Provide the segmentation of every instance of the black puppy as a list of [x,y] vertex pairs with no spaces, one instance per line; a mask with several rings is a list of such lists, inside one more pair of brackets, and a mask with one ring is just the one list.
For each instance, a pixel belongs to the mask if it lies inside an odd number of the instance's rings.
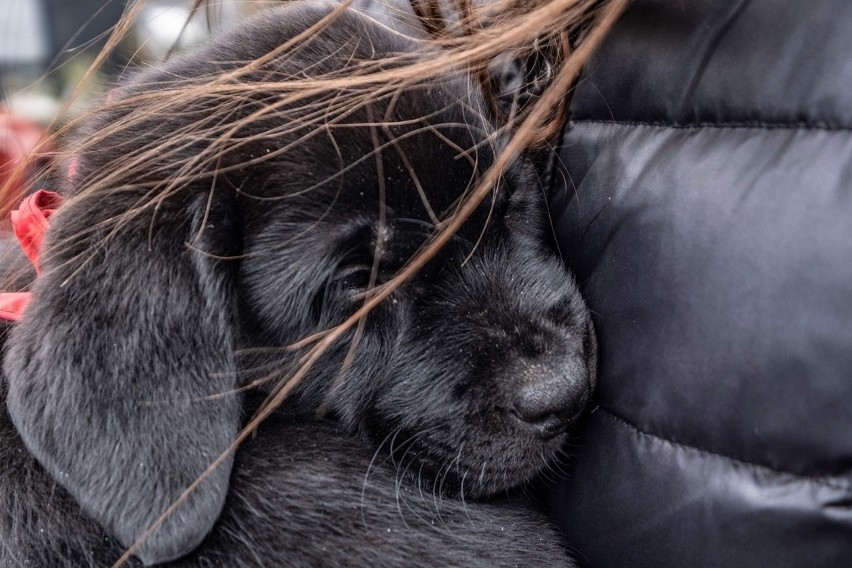
[[[257,406],[258,387],[239,395],[242,385],[275,386],[263,377],[287,378],[299,366],[304,351],[281,348],[338,324],[361,305],[370,282],[379,285],[399,270],[434,230],[433,218],[450,214],[464,192],[494,159],[487,105],[464,76],[375,97],[328,127],[315,130],[310,118],[334,106],[337,97],[318,93],[284,123],[275,112],[275,82],[336,73],[354,61],[417,53],[418,46],[364,17],[348,11],[294,49],[265,57],[327,15],[331,8],[293,4],[267,12],[195,53],[140,75],[118,91],[118,100],[141,101],[107,110],[92,125],[76,172],[63,189],[67,204],[54,216],[44,251],[44,273],[33,283],[33,299],[22,321],[8,332],[2,394],[7,410],[0,419],[0,566],[110,566],[226,448]],[[543,196],[529,165],[520,160],[507,172],[497,192],[439,255],[323,357],[280,411],[235,456],[217,469],[142,545],[136,557],[146,564],[169,562],[182,566],[397,565],[565,565],[571,563],[548,520],[522,499],[491,499],[535,477],[554,458],[594,386],[596,348],[589,316],[573,282],[548,245]],[[135,107],[175,89],[194,94],[117,132],[110,125],[133,119]],[[196,89],[252,60],[264,63],[232,80],[256,88],[228,98],[229,81]],[[215,155],[216,177],[185,166],[211,150]],[[109,190],[91,190],[99,176],[109,176]],[[330,421],[313,419],[319,405],[328,409]]]

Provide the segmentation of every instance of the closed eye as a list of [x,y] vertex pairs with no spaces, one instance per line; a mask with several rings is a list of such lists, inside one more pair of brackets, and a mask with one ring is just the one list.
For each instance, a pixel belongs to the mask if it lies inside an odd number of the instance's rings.
[[357,264],[339,266],[319,288],[313,298],[311,306],[314,316],[321,320],[323,316],[343,310],[348,312],[353,309],[354,303],[363,297],[363,295],[370,283],[372,268]]
[[372,271],[371,267],[360,265],[351,265],[342,268],[335,272],[331,280],[337,287],[348,289],[361,289],[366,288],[369,284]]

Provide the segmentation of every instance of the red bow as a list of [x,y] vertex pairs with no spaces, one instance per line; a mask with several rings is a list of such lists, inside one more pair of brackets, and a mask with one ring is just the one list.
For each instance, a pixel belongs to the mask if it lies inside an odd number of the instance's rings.
[[[62,198],[59,194],[43,190],[39,190],[27,198],[20,204],[19,208],[11,213],[11,219],[15,235],[24,252],[34,266],[37,274],[41,274],[41,266],[39,260],[39,256],[45,234],[49,227],[48,220],[62,202]],[[30,300],[31,292],[6,292],[0,294],[0,320],[15,321],[20,321],[23,313]]]

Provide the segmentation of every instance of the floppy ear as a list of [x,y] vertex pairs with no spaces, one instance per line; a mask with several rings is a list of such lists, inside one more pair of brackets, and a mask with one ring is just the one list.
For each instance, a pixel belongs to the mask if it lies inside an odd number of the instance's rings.
[[[234,204],[218,201],[208,210],[208,195],[169,198],[155,214],[138,215],[111,238],[97,224],[128,208],[134,200],[119,195],[74,198],[53,217],[44,255],[44,274],[35,281],[33,298],[22,320],[11,333],[4,367],[9,383],[8,410],[28,449],[93,518],[128,548],[233,441],[241,422],[241,400],[231,392],[236,385],[233,347],[236,321],[234,262],[215,260],[212,255],[232,254],[240,247]],[[194,549],[212,528],[224,504],[232,462],[223,463],[145,542],[137,554],[147,564],[172,560]]]

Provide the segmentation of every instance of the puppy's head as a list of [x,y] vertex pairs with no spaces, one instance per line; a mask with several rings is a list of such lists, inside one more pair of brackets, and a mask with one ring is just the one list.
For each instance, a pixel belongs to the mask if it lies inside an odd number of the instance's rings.
[[[422,480],[440,481],[442,491],[461,491],[467,496],[486,496],[512,487],[531,479],[558,450],[589,399],[595,381],[596,345],[589,313],[572,278],[551,246],[542,189],[527,163],[521,159],[510,168],[495,191],[457,235],[413,278],[370,314],[359,332],[354,332],[316,367],[301,392],[307,410],[324,403],[346,427],[371,439],[378,446],[401,455]],[[451,214],[455,202],[492,161],[494,149],[482,144],[468,162],[456,148],[470,148],[483,141],[467,131],[438,126],[439,138],[431,131],[410,138],[395,151],[382,152],[383,188],[380,192],[374,162],[369,165],[373,175],[345,180],[334,205],[327,208],[325,219],[298,228],[306,247],[260,256],[243,264],[250,274],[246,291],[264,330],[279,334],[277,342],[297,339],[340,322],[362,305],[370,285],[380,286],[398,272],[435,229],[428,208],[439,216]],[[285,231],[267,242],[285,242],[297,238],[288,222]],[[425,115],[436,111],[431,102],[417,111]],[[271,218],[263,230],[279,230]],[[364,139],[363,152],[370,154],[373,147]],[[278,219],[292,214],[275,208]],[[305,327],[290,331],[294,321]],[[403,95],[397,105],[409,102]]]
[[[67,183],[68,202],[53,218],[28,313],[10,335],[4,369],[9,386],[8,410],[30,452],[95,520],[127,547],[145,536],[137,553],[147,564],[172,560],[195,548],[217,520],[226,495],[232,460],[226,458],[164,521],[161,516],[232,442],[244,418],[239,389],[258,370],[277,369],[283,377],[299,365],[301,353],[279,349],[258,359],[255,348],[282,347],[339,323],[361,306],[370,287],[388,281],[419,249],[493,161],[501,145],[481,97],[465,76],[382,90],[339,113],[341,92],[304,98],[300,112],[281,104],[276,82],[364,69],[350,64],[384,57],[416,59],[419,47],[350,12],[292,50],[277,51],[330,11],[296,4],[269,12],[198,53],[171,61],[164,71],[148,71],[116,95],[119,105],[94,123],[74,178]],[[595,378],[595,344],[587,312],[571,278],[549,247],[542,192],[527,164],[519,160],[453,241],[327,354],[306,379],[293,403],[312,409],[324,403],[345,427],[381,445],[387,438],[405,443],[425,474],[469,495],[486,495],[525,481],[554,453],[588,397]],[[147,105],[159,105],[157,90],[169,101],[155,112],[133,113]],[[252,60],[264,62],[232,76],[227,73]],[[224,75],[207,90],[196,87]],[[205,163],[216,175],[196,168]]]
[[[440,479],[441,489],[478,497],[493,494],[529,480],[554,456],[589,400],[596,374],[596,343],[589,314],[574,281],[556,254],[545,206],[544,191],[529,162],[520,157],[504,174],[499,184],[455,237],[413,278],[379,306],[314,368],[297,395],[305,411],[327,406],[345,427],[414,462],[420,478]],[[453,212],[501,152],[503,142],[490,118],[485,101],[467,78],[453,74],[440,83],[404,89],[387,98],[373,101],[347,119],[355,128],[332,128],[285,157],[253,170],[253,182],[233,181],[256,193],[243,192],[246,258],[242,261],[240,291],[245,306],[243,340],[250,347],[287,345],[341,323],[364,303],[371,287],[381,287],[400,271]],[[245,361],[248,368],[294,370],[302,359],[286,355]]]
[[[390,435],[390,449],[417,461],[438,480],[443,489],[477,497],[499,492],[531,479],[553,457],[587,404],[595,381],[596,346],[590,317],[573,281],[556,256],[544,244],[540,189],[532,178],[517,174],[524,169],[517,164],[498,194],[482,236],[467,230],[467,239],[457,239],[388,306],[387,320],[393,319],[396,332],[391,358],[380,379],[364,386],[374,394],[358,425],[380,442]],[[377,321],[377,331],[386,326]]]

